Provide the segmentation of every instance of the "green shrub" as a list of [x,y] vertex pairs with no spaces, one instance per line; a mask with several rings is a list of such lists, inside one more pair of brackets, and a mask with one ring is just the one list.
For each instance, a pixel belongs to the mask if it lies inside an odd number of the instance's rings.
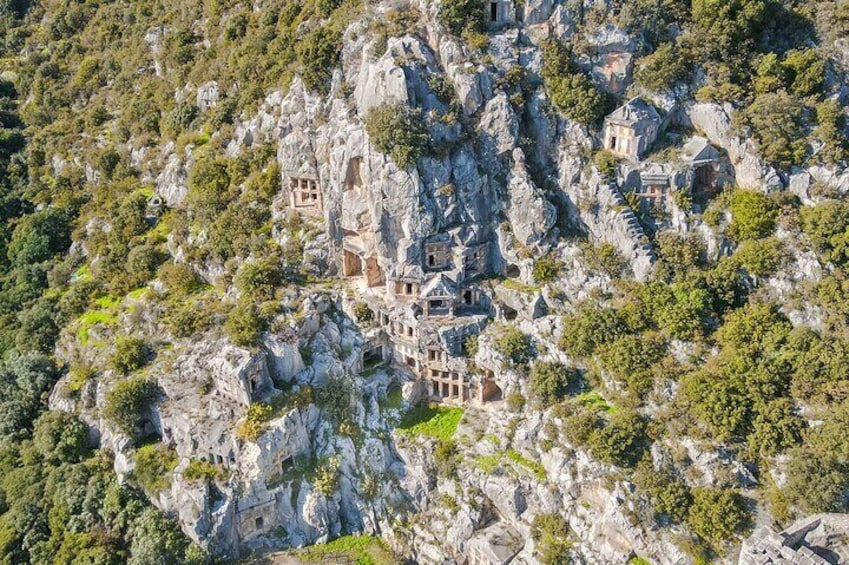
[[641,416],[633,410],[619,408],[605,425],[591,433],[588,439],[588,443],[593,455],[605,462],[624,467],[632,467],[639,461],[646,446],[645,423]]
[[606,149],[602,149],[593,154],[593,162],[599,170],[600,173],[607,179],[613,179],[615,175],[617,161],[615,155]]
[[689,509],[687,523],[692,530],[702,539],[722,554],[723,547],[736,533],[740,533],[749,523],[749,512],[742,496],[735,491],[731,490],[712,488],[697,488],[692,490],[693,502]]
[[393,104],[385,103],[371,109],[365,119],[365,127],[370,140],[379,152],[390,156],[399,168],[408,169],[413,166],[422,154],[428,142],[429,137],[423,116],[419,110],[414,110],[402,103]]
[[338,486],[339,482],[339,471],[340,463],[337,458],[332,457],[325,460],[317,467],[315,477],[313,481],[313,486],[316,491],[326,497],[331,496]]
[[240,301],[230,312],[224,325],[225,332],[231,341],[236,345],[244,347],[249,347],[257,345],[260,339],[262,333],[265,329],[267,324],[266,320],[262,316],[258,307],[252,302],[244,301]]
[[195,292],[200,289],[202,285],[200,280],[192,267],[183,263],[168,262],[160,267],[157,275],[159,279],[165,286],[169,292],[179,296],[185,296]]
[[598,122],[605,113],[607,108],[606,99],[590,79],[575,68],[571,61],[571,53],[567,46],[562,43],[550,40],[543,45],[543,62],[542,75],[554,106],[569,119],[588,126]]
[[136,337],[123,337],[116,341],[115,348],[111,359],[111,363],[114,369],[120,373],[125,375],[133,372],[141,368],[146,364],[148,355],[148,349],[144,340]]
[[764,94],[757,97],[752,104],[739,114],[739,123],[749,127],[764,159],[778,167],[786,168],[803,163],[808,153],[807,137],[803,121],[803,107],[794,97],[782,90],[778,92]]
[[533,397],[544,406],[550,406],[562,400],[569,394],[570,390],[576,390],[581,375],[577,371],[566,366],[561,363],[537,361],[533,366],[530,374],[529,387]]
[[544,565],[569,565],[571,561],[571,549],[573,544],[570,539],[570,532],[568,524],[559,513],[535,514],[532,524],[531,534],[536,544],[540,562]]
[[217,214],[225,209],[229,199],[230,178],[225,161],[213,159],[207,156],[202,156],[195,163],[189,172],[188,183],[188,192],[185,200],[188,208],[198,219],[209,221],[213,220]]
[[517,328],[513,326],[505,327],[494,339],[496,351],[507,358],[509,364],[519,367],[526,366],[533,358],[534,352],[530,337],[523,333]]
[[743,266],[750,275],[758,277],[768,277],[780,270],[788,259],[783,242],[773,237],[764,239],[744,242],[734,255],[735,259]]
[[768,236],[773,232],[778,212],[773,202],[764,194],[749,190],[737,189],[732,193],[730,204],[732,219],[729,233],[735,240],[740,241],[763,238]]
[[189,481],[212,481],[221,474],[220,470],[214,465],[202,459],[192,459],[183,472],[183,477]]
[[588,76],[579,73],[575,73],[560,77],[556,77],[546,80],[552,103],[565,116],[570,119],[586,126],[592,126],[600,121],[607,111],[607,103],[605,98]]
[[260,260],[248,261],[242,263],[234,279],[234,284],[245,299],[256,301],[268,301],[273,299],[277,288],[281,286],[284,281],[283,273],[278,257],[271,256]]
[[158,395],[158,387],[152,382],[140,377],[118,382],[107,394],[103,412],[104,417],[108,419],[126,433],[130,434],[137,428],[150,406],[156,399]]
[[133,474],[134,479],[150,494],[154,494],[166,489],[170,486],[171,474],[178,464],[179,460],[177,453],[171,448],[160,443],[139,448],[136,452],[135,467]]
[[620,381],[625,382],[629,391],[641,395],[648,391],[653,381],[653,370],[666,355],[666,348],[662,339],[657,335],[650,333],[625,335],[602,347],[599,352],[601,363],[603,367]]
[[805,207],[801,209],[802,228],[804,232],[810,239],[815,249],[822,259],[840,266],[844,265],[849,259],[849,204],[843,201],[836,200],[823,203],[813,207]]
[[655,513],[667,517],[674,523],[681,523],[685,520],[692,501],[689,489],[683,481],[665,469],[655,469],[650,452],[646,453],[634,469],[633,481],[648,498]]
[[318,27],[299,40],[296,45],[296,52],[301,65],[301,76],[307,89],[325,95],[329,90],[333,70],[339,63],[339,46],[340,36],[325,27]]
[[467,31],[482,33],[486,29],[485,24],[485,15],[484,4],[477,0],[454,0],[454,1],[442,3],[439,14],[440,21],[453,35],[460,36]]
[[262,434],[265,430],[265,423],[271,419],[274,412],[273,407],[268,404],[263,402],[250,404],[245,419],[238,424],[236,431],[238,437],[246,441],[256,441]]
[[670,88],[678,81],[686,77],[688,67],[686,58],[682,53],[678,52],[673,43],[666,43],[658,47],[654,53],[638,60],[634,74],[635,83],[651,91],[662,91]]
[[846,126],[846,117],[837,101],[833,100],[826,100],[816,106],[816,114],[817,126],[813,134],[824,144],[816,156],[826,164],[833,164],[849,158],[849,141],[843,133]]
[[524,408],[526,403],[526,399],[522,393],[518,391],[514,391],[508,395],[506,399],[508,410],[515,413],[521,412]]
[[470,335],[463,341],[463,350],[466,356],[471,359],[475,358],[479,349],[479,335]]
[[782,452],[786,449],[799,443],[804,422],[799,416],[794,402],[787,398],[778,398],[755,406],[754,411],[755,415],[752,424],[752,432],[746,440],[753,453],[768,457]]
[[537,259],[534,263],[532,273],[535,282],[539,284],[544,284],[552,282],[558,278],[563,267],[563,263],[550,255]]
[[371,322],[374,317],[374,313],[371,309],[366,302],[358,302],[354,307],[354,315],[357,322],[362,324],[366,324]]
[[436,443],[434,450],[434,457],[439,475],[443,477],[452,477],[456,472],[458,464],[458,451],[457,446],[453,439],[439,439]]
[[612,244],[606,242],[596,246],[589,243],[581,245],[582,253],[587,263],[587,266],[594,271],[604,274],[612,278],[619,277],[628,264],[616,247]]
[[63,412],[46,412],[35,422],[33,434],[33,444],[40,455],[46,460],[55,464],[66,463],[74,463],[82,460],[90,450],[89,434],[87,425],[76,416]]
[[626,325],[621,315],[613,309],[596,307],[585,303],[575,314],[565,317],[563,325],[564,330],[560,342],[561,348],[571,355],[578,357],[588,357],[595,353],[599,347],[613,341],[626,332]]

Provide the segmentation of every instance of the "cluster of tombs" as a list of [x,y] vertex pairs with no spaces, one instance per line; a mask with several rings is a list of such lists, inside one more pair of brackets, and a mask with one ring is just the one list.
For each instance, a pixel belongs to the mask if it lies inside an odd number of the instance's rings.
[[484,277],[490,273],[490,242],[482,239],[472,230],[461,227],[435,236],[421,245],[421,259],[399,273],[397,267],[384,270],[368,242],[360,235],[346,232],[343,237],[342,275],[360,290],[358,298],[369,308],[370,327],[365,332],[367,342],[363,357],[364,366],[381,362],[390,362],[419,378],[426,389],[426,396],[433,400],[465,402],[472,400],[483,402],[500,399],[501,391],[495,383],[491,372],[485,375],[470,374],[465,350],[469,337],[478,334],[486,324],[493,310],[489,287],[484,282]]
[[[491,288],[480,282],[495,271],[492,267],[493,240],[467,225],[438,234],[424,241],[417,250],[419,256],[402,265],[382,265],[375,243],[375,233],[367,231],[342,230],[341,275],[360,287],[360,295],[370,310],[373,326],[367,333],[369,342],[364,359],[365,364],[379,360],[401,366],[423,380],[431,399],[463,402],[474,399],[483,402],[502,397],[491,375],[470,375],[464,350],[467,337],[478,333],[498,306],[493,304]],[[606,118],[602,138],[603,146],[619,158],[620,188],[637,193],[646,207],[663,207],[671,190],[689,189],[696,198],[713,196],[721,176],[720,153],[702,137],[692,137],[682,143],[674,162],[640,162],[665,129],[666,122],[654,107],[640,98],[633,98]],[[323,215],[323,197],[317,176],[298,174],[287,177],[291,209],[310,215]],[[359,157],[349,163],[344,190],[362,187]]]
[[[420,243],[401,265],[386,265],[378,254],[374,232],[343,229],[339,261],[342,276],[359,287],[359,295],[370,309],[373,328],[368,331],[369,344],[363,362],[390,362],[411,372],[425,383],[431,399],[463,402],[475,399],[482,402],[502,397],[491,375],[470,375],[464,350],[467,337],[478,333],[494,312],[501,312],[493,297],[492,287],[480,283],[497,270],[493,268],[493,237],[472,226],[461,226],[438,234]],[[640,98],[633,98],[605,118],[602,146],[621,160],[618,167],[620,190],[637,192],[645,207],[662,207],[671,190],[689,190],[696,201],[712,196],[722,178],[720,153],[703,138],[694,136],[682,141],[672,162],[641,161],[667,127],[667,122],[652,105]],[[318,176],[294,172],[286,177],[292,209],[308,215],[323,216],[323,198]],[[361,158],[355,157],[349,163],[344,185],[346,191],[362,187]]]
[[662,117],[656,108],[638,96],[628,101],[605,118],[602,136],[602,144],[605,149],[622,160],[619,166],[619,186],[622,191],[636,193],[640,198],[641,204],[647,211],[664,207],[671,190],[685,190],[691,194],[696,207],[702,206],[713,196],[724,181],[720,152],[703,137],[695,136],[684,139],[670,132],[665,133],[667,140],[680,143],[680,147],[664,156],[663,160],[643,159],[664,132],[671,116]]

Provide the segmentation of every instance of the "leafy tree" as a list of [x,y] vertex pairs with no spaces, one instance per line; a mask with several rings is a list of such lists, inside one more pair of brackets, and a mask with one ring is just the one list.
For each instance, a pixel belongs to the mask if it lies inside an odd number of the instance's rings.
[[23,354],[16,352],[0,364],[0,426],[0,436],[25,435],[32,429],[32,423],[46,407],[50,390],[59,376],[55,366],[49,358],[39,354]]
[[787,54],[783,64],[789,77],[790,85],[790,91],[795,95],[803,98],[808,97],[816,97],[821,94],[824,86],[826,71],[825,63],[814,48],[792,50]]
[[158,388],[153,382],[141,377],[137,377],[119,382],[106,394],[106,400],[103,411],[103,415],[125,433],[130,434],[138,427],[150,406],[158,396]]
[[787,87],[788,83],[790,79],[788,70],[782,63],[777,53],[768,53],[760,57],[755,67],[755,76],[753,84],[755,93],[759,95],[774,92]]
[[16,224],[8,249],[9,260],[20,266],[46,261],[56,254],[65,251],[70,245],[70,224],[68,216],[64,210],[53,208],[47,208],[41,211],[25,216]]
[[561,348],[571,355],[579,357],[586,357],[591,355],[601,346],[611,342],[626,332],[626,326],[624,320],[617,311],[609,308],[597,308],[585,303],[575,314],[564,318],[564,330],[560,342]]
[[26,352],[30,351],[42,353],[51,353],[59,334],[60,330],[56,309],[56,300],[51,298],[42,298],[30,307],[19,314],[18,319],[20,324],[17,333],[15,342],[19,351]]
[[332,31],[324,27],[319,27],[305,35],[296,45],[296,52],[302,68],[302,78],[307,89],[324,95],[329,91],[333,70],[339,64],[339,45],[340,37]]
[[657,335],[650,333],[625,335],[602,347],[598,353],[603,367],[619,380],[625,382],[629,390],[637,394],[642,394],[646,392],[653,381],[653,374],[652,370],[666,354],[666,347],[662,340]]
[[714,62],[727,64],[739,72],[744,72],[751,53],[755,50],[758,34],[768,15],[767,6],[765,0],[692,0],[692,21],[690,47],[703,62]]
[[713,547],[719,549],[736,533],[741,532],[749,523],[749,513],[744,499],[740,494],[732,490],[713,488],[697,488],[692,490],[693,502],[688,512],[687,522],[690,528],[701,538],[707,542]]
[[767,277],[776,273],[786,262],[788,258],[784,245],[781,241],[773,237],[759,240],[751,240],[744,242],[735,254],[735,258],[746,270],[749,274],[758,277]]
[[703,265],[703,256],[706,250],[703,241],[697,236],[684,237],[673,231],[663,231],[656,234],[655,239],[655,245],[658,256],[657,277],[668,282],[679,279],[697,270]]
[[785,91],[764,94],[757,97],[751,105],[738,115],[740,123],[750,128],[762,155],[767,162],[783,168],[802,164],[808,154],[808,148],[803,120],[803,108],[796,99]]
[[86,455],[90,447],[89,443],[88,428],[77,416],[62,412],[46,412],[35,421],[33,436],[33,446],[47,462],[54,464],[80,462]]
[[732,223],[729,230],[731,236],[738,241],[763,238],[771,234],[774,229],[778,211],[773,203],[768,197],[761,193],[749,190],[737,189],[732,193],[730,204],[732,216]]
[[135,462],[135,468],[133,472],[133,477],[146,491],[152,495],[170,486],[171,474],[180,461],[177,454],[173,449],[163,444],[159,443],[141,447],[136,451]]
[[120,373],[125,375],[133,372],[143,367],[147,360],[148,351],[147,346],[144,340],[140,338],[130,336],[130,337],[119,338],[116,342],[114,352],[112,356],[112,366]]
[[631,467],[639,461],[646,446],[645,423],[642,417],[635,411],[623,408],[613,413],[606,425],[594,431],[588,438],[588,442],[593,455],[606,462],[620,466]]
[[538,259],[534,262],[532,275],[535,281],[540,284],[544,284],[552,282],[557,279],[563,267],[563,263],[555,258],[550,256],[545,256]]
[[261,260],[244,262],[240,267],[235,277],[234,282],[238,290],[248,299],[259,301],[267,301],[273,299],[275,291],[283,282],[283,273],[278,258],[272,256]]
[[262,332],[265,328],[266,322],[260,314],[259,309],[251,302],[246,302],[242,301],[230,311],[224,326],[225,332],[234,344],[245,347],[257,345]]
[[552,362],[537,361],[533,366],[530,375],[529,387],[534,397],[545,406],[550,406],[564,399],[571,389],[575,389],[580,377],[578,372],[560,363]]
[[753,451],[763,456],[771,456],[799,443],[801,439],[801,432],[804,422],[799,416],[795,405],[792,400],[785,398],[779,398],[759,406],[756,404],[754,420],[752,426],[752,432],[746,440]]
[[502,355],[507,358],[509,363],[515,366],[525,366],[533,359],[534,351],[530,337],[522,332],[514,326],[510,326],[503,329],[495,338],[495,342],[496,350]]
[[688,374],[682,381],[681,394],[688,403],[693,415],[709,429],[713,437],[718,441],[724,441],[745,433],[746,426],[750,417],[750,407],[745,394],[745,389],[741,390],[739,384],[707,371],[703,370]]
[[824,144],[817,153],[817,157],[827,164],[836,163],[849,158],[849,142],[845,134],[846,117],[837,101],[829,99],[816,106],[816,114],[817,126],[813,134]]
[[406,169],[412,167],[421,156],[427,144],[429,138],[427,129],[424,122],[424,118],[419,110],[414,110],[405,104],[393,104],[385,103],[370,110],[365,120],[366,131],[370,140],[381,153],[389,155],[399,168]]
[[157,276],[171,293],[173,293],[177,296],[185,296],[199,290],[202,283],[192,267],[183,263],[168,262],[161,266],[158,271]]
[[191,556],[190,545],[177,526],[172,520],[168,520],[159,510],[152,508],[147,508],[134,523],[132,529],[132,540],[128,565],[146,565],[154,563],[170,564],[183,563],[191,563],[185,558]]
[[678,81],[685,77],[688,69],[686,59],[682,54],[677,51],[673,43],[664,43],[655,52],[638,60],[634,75],[635,83],[651,91],[662,91],[670,88]]
[[607,103],[604,96],[588,76],[580,73],[573,73],[560,77],[553,77],[546,80],[552,103],[564,116],[581,124],[588,126],[598,123],[607,111]]
[[537,547],[540,563],[547,565],[571,565],[571,553],[572,543],[570,539],[570,532],[568,524],[559,513],[536,514],[533,519],[531,532]]
[[578,71],[571,62],[571,51],[564,43],[554,41],[550,41],[543,44],[543,60],[542,75],[554,106],[568,118],[577,122],[588,126],[598,122],[607,110],[607,104],[604,96],[596,87],[590,78]]
[[206,220],[213,219],[217,213],[222,211],[226,206],[229,199],[228,193],[230,184],[230,179],[226,164],[221,160],[217,160],[207,156],[203,156],[196,161],[189,174],[188,183],[188,190],[186,202],[190,210],[201,219]]
[[806,207],[801,210],[802,228],[804,232],[810,239],[815,249],[825,261],[831,262],[839,266],[845,264],[849,257],[849,203],[839,200],[833,200],[811,207]]
[[447,2],[442,4],[440,9],[439,16],[441,21],[449,30],[453,35],[460,36],[468,31],[480,33],[484,32],[486,27],[484,5],[480,2],[476,0],[455,0],[457,1]]
[[692,501],[689,488],[681,479],[672,474],[670,469],[656,469],[650,453],[646,453],[634,469],[633,481],[647,496],[655,513],[666,517],[674,523],[681,523],[686,519],[688,510]]

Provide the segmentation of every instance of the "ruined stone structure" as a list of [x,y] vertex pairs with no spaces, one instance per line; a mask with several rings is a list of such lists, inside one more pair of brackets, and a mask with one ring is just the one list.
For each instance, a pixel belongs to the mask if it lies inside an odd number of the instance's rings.
[[487,7],[487,21],[489,29],[496,29],[500,27],[513,24],[516,20],[516,8],[513,0],[485,0]]
[[683,142],[674,159],[668,162],[649,161],[636,164],[630,163],[619,164],[619,185],[624,192],[633,192],[640,196],[642,205],[645,211],[665,208],[671,193],[678,191],[688,192],[693,198],[695,208],[700,209],[710,200],[727,180],[722,169],[720,153],[702,137],[694,136]]
[[488,292],[480,283],[483,276],[491,274],[490,243],[463,227],[438,233],[423,240],[419,246],[420,252],[408,254],[409,260],[388,270],[381,267],[373,233],[344,230],[341,263],[341,275],[357,290],[357,294],[371,309],[373,327],[367,330],[369,344],[363,356],[363,364],[380,360],[390,363],[420,380],[427,397],[433,400],[463,402],[474,400],[481,402],[501,399],[501,391],[488,377],[470,374],[464,355],[464,344],[469,337],[478,334],[494,312]]
[[291,207],[303,213],[311,215],[320,215],[323,211],[323,198],[320,187],[319,180],[311,176],[297,176],[293,175],[288,177],[290,199]]
[[849,562],[849,540],[846,535],[849,530],[849,518],[844,514],[821,514],[798,521],[780,533],[773,533],[764,528],[759,528],[743,545],[739,560],[739,565],[832,565]]
[[630,100],[605,118],[603,134],[603,146],[615,155],[632,160],[638,160],[656,140],[661,129],[662,121],[656,109],[641,98],[637,97]]

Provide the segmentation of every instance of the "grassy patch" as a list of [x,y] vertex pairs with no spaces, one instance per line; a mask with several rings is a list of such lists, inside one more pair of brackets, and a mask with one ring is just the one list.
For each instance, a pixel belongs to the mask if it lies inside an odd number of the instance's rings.
[[325,563],[335,560],[339,562],[353,563],[357,565],[394,565],[397,561],[381,539],[369,536],[358,536],[351,535],[341,537],[326,544],[313,546],[295,553],[304,563]]
[[611,413],[615,410],[597,391],[593,390],[581,394],[576,397],[576,399],[581,405],[594,410]]
[[136,465],[133,475],[137,482],[149,493],[157,493],[170,487],[172,471],[177,467],[179,460],[177,453],[171,448],[159,443],[141,446],[136,452]]
[[500,464],[503,457],[503,453],[498,453],[496,454],[477,457],[475,461],[475,466],[487,474],[491,474]]
[[401,410],[404,405],[402,391],[400,387],[391,387],[388,392],[385,399],[380,403],[383,410]]
[[542,465],[525,457],[515,450],[510,449],[506,451],[484,456],[477,457],[474,463],[477,468],[488,474],[494,472],[502,463],[506,459],[512,463],[514,468],[530,472],[537,480],[542,481],[547,480],[547,473]]
[[398,429],[411,436],[424,436],[442,440],[449,440],[454,434],[463,415],[463,408],[447,407],[431,404],[416,407],[407,413],[400,422]]
[[72,282],[83,282],[90,281],[92,277],[90,268],[86,263],[80,267],[72,274],[71,278]]
[[516,451],[511,449],[506,452],[508,459],[517,465],[532,473],[538,480],[543,481],[548,477],[544,467],[539,463],[526,458]]
[[504,279],[502,283],[505,288],[516,291],[526,293],[535,293],[540,292],[541,288],[540,286],[527,285],[516,279],[508,278],[510,279]]

